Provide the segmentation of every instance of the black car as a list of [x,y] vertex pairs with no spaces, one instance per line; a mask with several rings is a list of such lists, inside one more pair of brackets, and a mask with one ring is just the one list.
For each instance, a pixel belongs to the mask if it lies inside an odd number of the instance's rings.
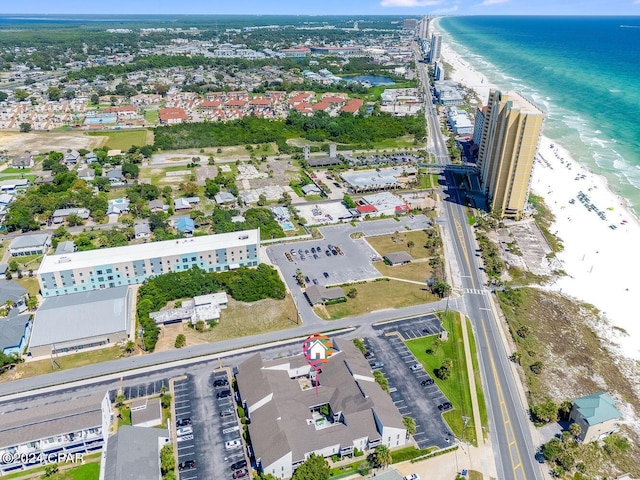
[[326,250],[325,253],[325,255],[329,257],[331,256],[331,252],[328,250]]
[[370,360],[374,358],[375,358],[375,354],[369,351],[367,351],[364,355],[365,359]]
[[308,276],[305,277],[305,282],[308,283],[310,283],[310,280]]
[[423,386],[429,386],[434,384],[434,380],[430,378],[427,379],[422,381],[421,384]]
[[315,247],[312,247],[311,250],[312,253],[315,253],[316,251]]
[[446,411],[452,409],[452,404],[449,402],[445,402],[439,405],[438,404],[438,409],[442,411]]
[[328,272],[323,272],[324,277],[326,278],[330,277],[329,276]]
[[235,463],[231,465],[230,469],[233,471],[234,471],[245,468],[247,465],[247,464],[246,460],[240,460],[242,461],[235,462]]
[[214,380],[213,385],[215,387],[219,387],[223,386],[228,385],[228,380],[225,378],[222,378]]
[[178,469],[181,471],[185,470],[189,470],[195,468],[195,461],[193,460],[188,460],[183,462],[178,465]]
[[223,390],[219,392],[216,394],[216,398],[220,399],[225,398],[231,396],[231,390],[227,389],[228,390]]
[[317,254],[314,253],[313,256],[314,259],[318,259],[319,258]]
[[178,428],[186,426],[193,424],[192,423],[190,418],[183,418],[185,419],[180,419],[176,421],[176,427]]
[[339,255],[338,254],[337,250],[333,249],[332,248],[331,253],[335,256]]

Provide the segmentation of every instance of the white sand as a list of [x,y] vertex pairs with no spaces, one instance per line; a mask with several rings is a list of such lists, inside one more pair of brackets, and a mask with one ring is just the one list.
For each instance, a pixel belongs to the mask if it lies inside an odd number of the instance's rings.
[[[605,328],[599,332],[619,345],[622,355],[640,360],[640,325],[636,295],[640,295],[640,255],[637,250],[640,246],[640,224],[629,212],[623,199],[609,191],[605,178],[591,173],[571,158],[568,152],[555,142],[543,136],[540,143],[539,154],[544,160],[536,162],[532,182],[533,192],[544,197],[545,202],[557,219],[550,230],[563,240],[564,251],[557,255],[567,276],[560,277],[550,288],[594,305],[605,314],[611,325],[623,329],[627,335],[617,330]],[[475,90],[483,101],[487,102],[490,85],[486,77],[475,70],[444,42],[442,48],[443,59],[455,69],[452,75],[453,80]],[[591,203],[606,213],[607,221],[602,220],[594,211],[590,211],[576,198],[579,190],[588,195]],[[609,225],[616,225],[616,230],[611,229]],[[575,204],[568,203],[573,197]],[[575,179],[584,174],[584,179]]]

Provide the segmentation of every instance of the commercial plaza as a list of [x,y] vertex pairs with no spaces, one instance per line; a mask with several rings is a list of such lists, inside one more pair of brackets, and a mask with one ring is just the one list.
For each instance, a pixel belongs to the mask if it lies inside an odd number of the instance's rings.
[[96,250],[75,252],[61,255],[47,255],[43,260],[38,273],[41,294],[45,297],[69,294],[142,283],[151,276],[174,271],[184,271],[196,266],[209,272],[229,270],[245,266],[257,266],[259,262],[260,230],[256,229],[236,232],[127,246]]

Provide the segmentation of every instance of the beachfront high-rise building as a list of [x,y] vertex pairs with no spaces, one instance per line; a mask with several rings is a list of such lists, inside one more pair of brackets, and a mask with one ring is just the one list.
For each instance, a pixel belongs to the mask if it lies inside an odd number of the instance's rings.
[[403,29],[408,30],[415,31],[418,25],[418,20],[414,18],[407,18],[403,19]]
[[432,64],[440,60],[442,41],[441,35],[435,33],[431,35],[431,39],[428,57],[428,63]]
[[418,37],[422,40],[427,40],[429,35],[429,28],[430,18],[426,16],[425,16],[420,20],[419,25]]
[[523,213],[528,197],[532,170],[544,119],[543,112],[523,97],[513,92],[503,93],[498,90],[491,90],[489,96],[480,143],[478,160],[483,188],[488,198],[490,209],[501,217],[505,217],[519,219]]
[[486,106],[476,108],[476,113],[474,127],[473,142],[475,146],[479,146],[481,141],[487,108]]

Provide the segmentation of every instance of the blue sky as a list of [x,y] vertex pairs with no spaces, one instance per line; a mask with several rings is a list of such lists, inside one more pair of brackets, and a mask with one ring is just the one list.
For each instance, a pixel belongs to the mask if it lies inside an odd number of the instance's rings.
[[0,6],[0,13],[51,14],[95,13],[116,14],[335,14],[364,14],[379,15],[383,14],[404,15],[442,14],[483,15],[640,15],[640,0],[436,0],[319,0],[313,1],[295,0],[111,0],[100,2],[81,0],[29,0],[21,2],[13,2],[2,0]]

